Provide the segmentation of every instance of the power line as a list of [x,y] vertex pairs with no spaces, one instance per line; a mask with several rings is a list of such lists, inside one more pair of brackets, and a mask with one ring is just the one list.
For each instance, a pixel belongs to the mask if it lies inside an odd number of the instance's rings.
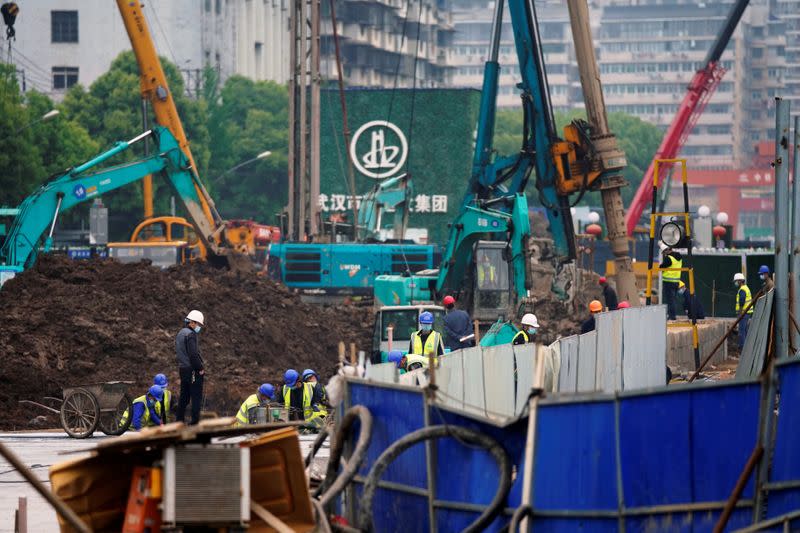
[[[161,25],[160,20],[157,13],[157,9],[153,6],[152,12],[157,26],[173,60],[174,64],[178,67],[178,61],[176,56],[172,48],[169,40],[166,33]],[[145,11],[145,17],[147,14]]]

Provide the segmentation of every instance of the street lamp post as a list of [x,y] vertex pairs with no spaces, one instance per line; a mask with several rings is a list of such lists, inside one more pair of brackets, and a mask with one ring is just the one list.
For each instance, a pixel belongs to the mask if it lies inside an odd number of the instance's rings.
[[216,183],[220,181],[227,175],[239,169],[256,161],[264,159],[270,156],[272,152],[270,151],[264,151],[256,156],[237,165],[227,170],[211,181],[214,183]]
[[47,121],[52,119],[59,115],[61,111],[54,109],[49,111],[40,117],[32,121],[27,124],[16,130],[15,134],[19,133],[29,127],[37,123]]

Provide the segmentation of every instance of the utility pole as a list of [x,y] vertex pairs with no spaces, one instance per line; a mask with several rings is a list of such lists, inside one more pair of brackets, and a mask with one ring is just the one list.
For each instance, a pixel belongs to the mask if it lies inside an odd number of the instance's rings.
[[627,164],[625,154],[618,146],[614,134],[610,132],[591,32],[588,6],[586,0],[567,0],[568,7],[577,61],[588,120],[592,130],[591,140],[606,172],[602,175],[600,189],[606,220],[606,227],[615,263],[616,290],[621,300],[627,300],[633,306],[639,306],[638,290],[630,256],[625,224],[625,209],[622,201],[621,188],[628,185],[620,173]]
[[320,180],[319,155],[320,141],[320,49],[320,0],[291,0],[290,33],[291,48],[290,53],[291,69],[289,83],[289,168],[288,235],[290,240],[301,241],[318,235]]

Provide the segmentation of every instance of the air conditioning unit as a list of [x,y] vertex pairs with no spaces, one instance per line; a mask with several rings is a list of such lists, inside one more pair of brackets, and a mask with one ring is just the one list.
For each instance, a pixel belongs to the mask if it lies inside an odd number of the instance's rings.
[[233,445],[214,445],[176,446],[165,448],[163,456],[163,474],[162,527],[201,525],[218,527],[247,525],[250,518],[250,449]]

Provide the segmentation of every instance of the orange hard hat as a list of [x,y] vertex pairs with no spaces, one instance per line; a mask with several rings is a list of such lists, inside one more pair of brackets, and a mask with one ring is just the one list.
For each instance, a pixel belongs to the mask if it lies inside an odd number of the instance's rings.
[[456,302],[453,296],[448,295],[443,298],[443,305],[445,306],[452,305]]
[[602,311],[603,307],[601,302],[597,300],[594,300],[589,303],[589,311],[593,313]]
[[631,307],[629,302],[627,301],[620,301],[618,305],[618,309],[624,309],[629,308]]

